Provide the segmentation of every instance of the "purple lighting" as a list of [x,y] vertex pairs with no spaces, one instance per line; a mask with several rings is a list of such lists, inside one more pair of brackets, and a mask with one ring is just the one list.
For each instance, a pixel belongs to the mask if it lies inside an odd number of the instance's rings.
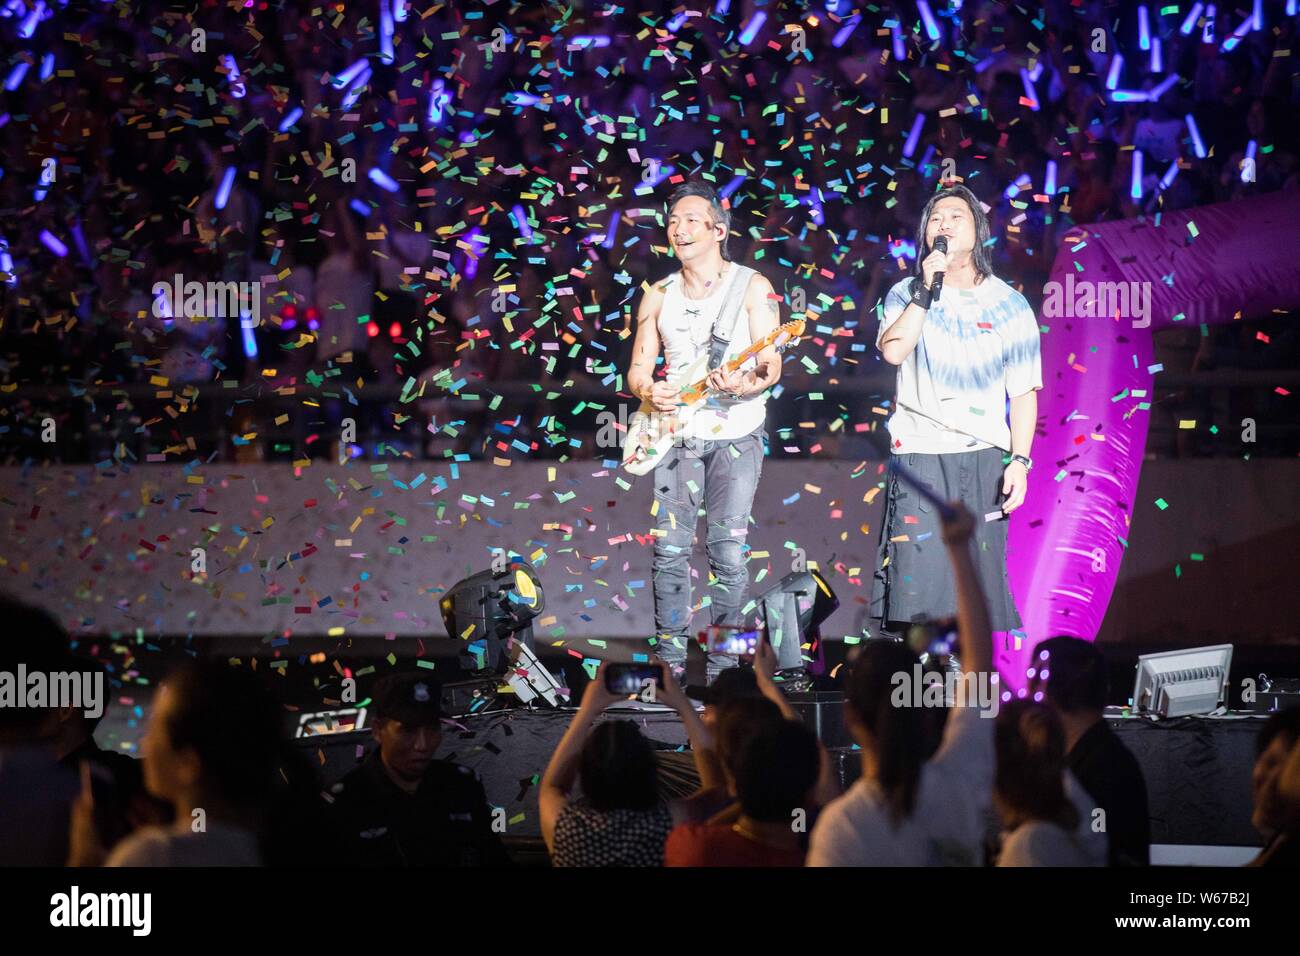
[[250,322],[251,316],[241,310],[241,341],[246,358],[252,360],[258,358],[258,349],[254,329]]
[[849,38],[859,24],[861,17],[855,15],[845,22],[835,34],[832,43],[833,48],[840,48]]
[[1181,35],[1189,35],[1192,31],[1204,8],[1202,2],[1195,2],[1188,14],[1182,23],[1180,29]]
[[931,41],[936,41],[940,39],[940,33],[936,22],[931,11],[929,3],[924,0],[917,0],[917,8],[925,28],[927,35]]
[[1151,42],[1149,24],[1149,14],[1147,6],[1145,4],[1138,6],[1139,46],[1144,51],[1149,50]]
[[230,167],[225,170],[216,195],[214,204],[216,211],[224,210],[227,204],[237,173],[237,167]]
[[755,37],[766,21],[768,16],[766,12],[760,11],[756,12],[744,29],[739,38],[739,42],[741,46],[747,46],[752,43]]
[[5,90],[10,91],[16,90],[23,80],[29,68],[30,64],[26,61],[18,61],[11,70],[6,79],[4,86]]
[[1029,71],[1021,67],[1020,73],[1024,90],[1025,97],[1029,102],[1032,111],[1039,111],[1040,107]]
[[67,246],[56,237],[49,230],[43,230],[40,235],[40,241],[52,252],[58,257],[63,258],[67,256],[68,252]]
[[1198,158],[1203,159],[1206,157],[1206,151],[1193,115],[1189,112],[1185,117],[1185,122],[1192,137],[1194,149]]
[[378,167],[369,169],[368,177],[371,181],[381,188],[391,193],[395,193],[400,189],[399,184]]
[[45,6],[44,2],[38,2],[21,22],[18,29],[19,36],[25,39],[31,38],[45,10]]
[[925,117],[924,113],[918,113],[913,122],[911,130],[905,142],[903,150],[903,156],[909,158],[912,156],[924,125]]
[[340,107],[344,110],[351,108],[364,90],[372,75],[372,72],[367,66],[360,75],[356,79],[341,102]]
[[1225,39],[1221,47],[1221,51],[1228,52],[1235,48],[1248,31],[1250,33],[1253,17],[1247,17],[1238,25],[1230,36]]
[[303,114],[303,110],[299,107],[296,107],[288,113],[278,126],[278,133],[284,133],[290,130]]
[[1176,177],[1178,172],[1178,163],[1176,159],[1170,165],[1160,180],[1160,185],[1163,190],[1168,190]]
[[1180,78],[1177,74],[1170,74],[1148,93],[1148,100],[1151,102],[1156,102],[1178,82]]
[[237,99],[243,98],[246,94],[245,85],[233,55],[229,54],[222,54],[221,59],[222,65],[226,69],[229,87],[232,96]]
[[524,209],[521,205],[515,205],[511,211],[511,216],[523,239],[527,242],[532,242],[533,234],[528,222]]
[[1107,74],[1106,87],[1109,91],[1116,89],[1122,67],[1123,59],[1122,54],[1116,52],[1113,57]]
[[367,70],[367,66],[364,59],[355,62],[342,72],[333,77],[331,81],[332,85],[341,89],[351,84],[362,72]]
[[612,249],[614,245],[620,220],[620,214],[616,211],[612,216],[604,238],[601,244],[602,248],[608,249]]
[[727,198],[731,196],[747,178],[747,174],[743,173],[738,173],[719,193],[722,198]]
[[440,125],[443,121],[446,106],[450,103],[451,94],[445,91],[445,85],[443,80],[439,79],[434,82],[430,94],[428,111],[426,119],[428,127]]
[[394,24],[392,14],[388,5],[384,0],[380,0],[379,20],[380,24],[380,42],[381,60],[386,65],[391,65],[394,61],[394,48],[393,44]]

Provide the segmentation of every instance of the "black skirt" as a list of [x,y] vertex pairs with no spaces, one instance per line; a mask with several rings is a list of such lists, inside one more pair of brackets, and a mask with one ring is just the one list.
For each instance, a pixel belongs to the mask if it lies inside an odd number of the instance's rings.
[[[887,482],[884,518],[882,522],[870,603],[870,619],[877,630],[894,631],[894,625],[953,617],[956,613],[956,589],[951,563],[942,538],[940,516],[914,489],[891,474]],[[976,528],[972,544],[974,562],[988,606],[992,631],[1007,631],[1023,627],[1010,590],[1006,567],[1007,517],[1000,514],[1004,453],[996,447],[977,451],[943,454],[908,454],[901,457],[901,463],[946,501],[961,501],[975,517]],[[987,522],[984,517],[996,512],[1000,516]]]

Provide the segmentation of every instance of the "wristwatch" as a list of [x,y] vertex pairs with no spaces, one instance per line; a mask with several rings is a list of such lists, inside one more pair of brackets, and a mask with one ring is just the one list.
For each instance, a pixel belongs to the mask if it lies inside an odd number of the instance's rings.
[[1032,470],[1033,464],[1032,459],[1026,456],[1015,454],[1011,455],[1011,461],[1018,462],[1024,465],[1027,472]]

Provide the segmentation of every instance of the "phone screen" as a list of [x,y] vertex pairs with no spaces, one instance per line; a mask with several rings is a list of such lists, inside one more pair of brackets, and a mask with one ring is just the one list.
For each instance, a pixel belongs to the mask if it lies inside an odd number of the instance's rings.
[[748,630],[732,625],[710,625],[701,635],[701,642],[708,653],[747,657],[752,657],[756,652],[760,637],[758,630]]
[[653,681],[658,688],[662,689],[662,672],[657,665],[646,663],[609,664],[605,669],[605,684],[608,691],[613,694],[624,695],[639,694],[647,685],[647,681]]

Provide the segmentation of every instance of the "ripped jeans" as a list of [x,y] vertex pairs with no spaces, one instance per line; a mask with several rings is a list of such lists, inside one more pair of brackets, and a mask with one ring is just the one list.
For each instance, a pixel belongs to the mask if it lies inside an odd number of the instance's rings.
[[[748,435],[734,440],[689,439],[671,448],[655,469],[656,533],[652,572],[658,657],[672,665],[683,665],[690,636],[692,597],[690,566],[701,499],[707,525],[705,548],[709,566],[717,581],[708,589],[711,623],[740,625],[749,575],[743,554],[752,504],[763,463],[765,429],[762,425]],[[711,654],[708,660],[709,681],[721,670],[738,664],[733,655]]]

